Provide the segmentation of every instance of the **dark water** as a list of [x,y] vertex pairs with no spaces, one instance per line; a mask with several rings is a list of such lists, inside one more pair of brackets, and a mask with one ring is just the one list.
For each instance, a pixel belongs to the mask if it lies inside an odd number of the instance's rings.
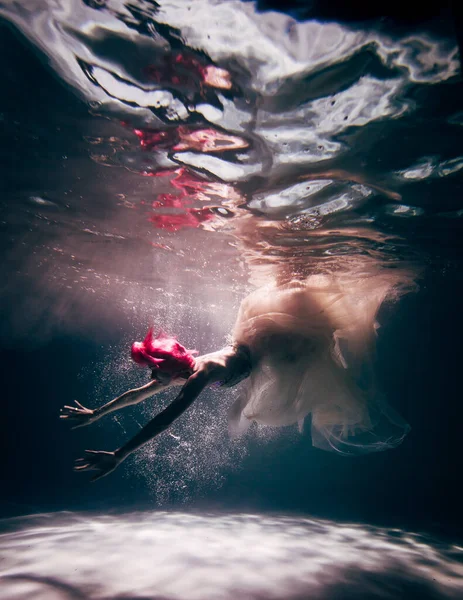
[[[2,280],[0,336],[5,389],[0,433],[2,458],[0,598],[440,598],[456,598],[462,594],[460,477],[462,469],[460,380],[463,109],[456,11],[443,4],[435,14],[406,15],[394,4],[394,17],[355,5],[351,14],[337,4],[293,3],[285,11],[264,3],[216,2],[58,2],[0,2],[0,65]],[[210,390],[158,443],[140,451],[109,477],[93,486],[70,470],[84,447],[112,449],[135,433],[171,396],[167,395],[72,433],[57,419],[59,408],[76,398],[93,407],[146,380],[146,374],[132,367],[128,349],[152,321],[202,353],[220,348],[233,324],[240,301],[249,291],[273,278],[281,282],[343,267],[353,262],[409,272],[413,292],[381,308],[376,369],[386,396],[413,428],[397,450],[351,460],[312,448],[309,433],[260,427],[238,442],[227,436],[227,409],[236,393]],[[37,518],[5,518],[46,512]]]

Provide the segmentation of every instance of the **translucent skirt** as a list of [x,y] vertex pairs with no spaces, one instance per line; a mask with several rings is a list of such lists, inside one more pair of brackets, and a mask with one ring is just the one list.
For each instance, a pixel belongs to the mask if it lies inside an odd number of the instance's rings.
[[375,386],[372,365],[377,326],[376,315],[385,298],[391,296],[401,280],[399,273],[391,271],[358,275],[317,275],[283,286],[270,286],[256,290],[243,301],[233,333],[234,342],[249,347],[254,364],[251,375],[242,385],[241,395],[230,410],[229,426],[232,435],[242,434],[253,421],[270,426],[283,426],[297,423],[301,430],[310,414],[313,445],[321,449],[351,454],[384,450],[399,445],[410,427],[386,402]]

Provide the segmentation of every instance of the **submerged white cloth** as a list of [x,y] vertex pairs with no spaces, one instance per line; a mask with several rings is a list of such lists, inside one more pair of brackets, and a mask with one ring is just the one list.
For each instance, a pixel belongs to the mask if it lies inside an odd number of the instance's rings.
[[306,416],[311,415],[312,439],[315,446],[348,454],[381,450],[395,446],[401,442],[409,427],[380,397],[374,386],[371,364],[376,328],[376,315],[384,299],[396,290],[403,280],[400,273],[386,269],[380,272],[351,273],[309,276],[306,280],[280,286],[273,285],[256,290],[242,302],[233,333],[234,342],[249,347],[254,364],[252,373],[243,385],[243,392],[230,411],[230,431],[232,435],[241,434],[253,421],[272,426],[281,426],[298,423],[301,428]]

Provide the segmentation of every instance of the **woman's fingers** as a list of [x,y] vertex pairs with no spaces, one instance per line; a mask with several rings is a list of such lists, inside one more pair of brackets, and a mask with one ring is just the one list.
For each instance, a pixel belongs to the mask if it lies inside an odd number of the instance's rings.
[[91,479],[91,481],[95,481],[111,473],[117,466],[119,462],[114,453],[112,452],[88,450],[85,450],[85,457],[77,459],[74,466],[74,471],[79,471],[92,470],[97,472]]
[[66,405],[61,409],[61,412],[65,411],[71,412],[77,414],[91,414],[92,412],[91,410],[86,408],[82,405],[76,400],[75,402],[77,406],[78,407]]
[[60,417],[58,418],[63,419],[71,419],[71,420],[76,418],[76,415],[65,413],[64,412],[58,416]]
[[83,408],[78,408],[67,405],[60,409],[60,418],[65,419],[69,418],[72,419],[80,419],[85,420],[89,419],[92,415],[91,411],[82,407]]
[[76,471],[83,470],[90,468],[91,468],[91,464],[88,460],[81,458],[75,460],[74,466],[74,470]]
[[89,470],[91,469],[91,465],[87,463],[88,464],[76,465],[75,465],[73,469],[74,471]]
[[79,409],[71,407],[65,407],[59,410],[63,415],[70,416],[83,416],[87,413],[84,413]]
[[[97,470],[101,467],[98,466],[98,459],[96,459],[91,456],[91,457],[75,459],[74,468],[75,471],[86,470]],[[91,455],[99,454],[99,452],[93,451],[85,451],[85,453]]]
[[60,419],[75,419],[79,417],[79,415],[78,414],[68,413],[61,410],[61,414],[59,416]]

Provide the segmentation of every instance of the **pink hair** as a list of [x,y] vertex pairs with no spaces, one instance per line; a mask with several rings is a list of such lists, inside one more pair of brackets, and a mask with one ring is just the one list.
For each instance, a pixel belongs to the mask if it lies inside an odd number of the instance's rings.
[[173,377],[177,376],[186,371],[190,371],[193,369],[195,362],[193,355],[196,351],[187,350],[174,338],[169,337],[161,332],[155,337],[153,335],[153,328],[150,327],[145,338],[142,342],[134,342],[131,348],[131,357],[136,363],[167,374]]

